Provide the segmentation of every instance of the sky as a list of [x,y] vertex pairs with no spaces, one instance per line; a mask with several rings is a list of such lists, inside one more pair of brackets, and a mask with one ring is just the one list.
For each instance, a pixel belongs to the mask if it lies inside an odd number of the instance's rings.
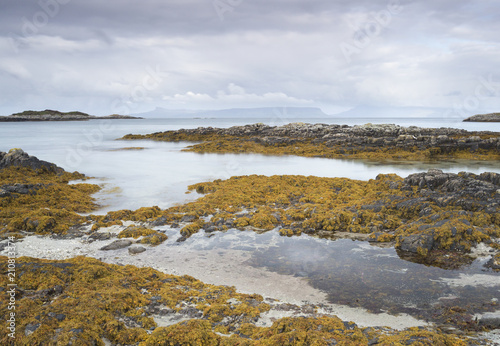
[[500,110],[500,1],[494,0],[215,0],[0,0],[0,114],[5,115],[29,109],[77,110],[97,115],[142,113],[160,107],[171,109],[213,109],[259,107],[319,107],[329,115],[358,107],[364,109],[413,107],[438,109],[445,116],[464,116]]

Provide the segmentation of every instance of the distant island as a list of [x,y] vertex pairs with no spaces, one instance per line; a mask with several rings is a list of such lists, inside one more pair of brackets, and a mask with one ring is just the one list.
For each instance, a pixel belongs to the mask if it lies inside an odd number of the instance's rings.
[[500,113],[490,113],[488,114],[481,114],[475,115],[463,120],[465,122],[500,122]]
[[197,110],[175,109],[169,109],[158,107],[150,112],[139,113],[134,115],[146,118],[183,118],[206,119],[221,119],[262,118],[278,120],[285,120],[289,118],[326,118],[330,117],[319,108],[311,107],[269,107],[247,108],[236,108],[212,110]]
[[98,119],[141,119],[143,118],[130,116],[114,114],[107,116],[99,117],[90,115],[86,113],[76,111],[68,112],[62,112],[55,110],[47,110],[41,111],[34,111],[30,110],[19,113],[15,113],[8,116],[0,116],[0,122],[12,122],[35,121],[84,121]]

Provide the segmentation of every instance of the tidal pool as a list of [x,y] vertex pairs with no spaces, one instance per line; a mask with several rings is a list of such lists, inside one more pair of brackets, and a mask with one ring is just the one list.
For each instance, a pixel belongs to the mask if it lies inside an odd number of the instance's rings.
[[[88,242],[83,238],[71,239],[55,239],[33,236],[27,237],[18,244],[18,255],[52,259],[62,259],[82,255],[94,257],[108,263],[127,264],[154,268],[174,275],[191,275],[207,283],[235,286],[242,293],[255,293],[295,304],[331,304],[327,312],[363,326],[390,326],[394,328],[403,328],[432,322],[453,328],[474,327],[474,315],[499,311],[500,285],[500,274],[482,267],[487,258],[479,259],[456,270],[447,270],[402,260],[393,248],[381,248],[364,241],[356,241],[348,239],[328,240],[303,235],[299,237],[283,237],[275,230],[260,234],[250,231],[231,230],[208,234],[202,231],[179,243],[179,229],[166,226],[162,228],[170,239],[156,247],[148,247],[145,252],[131,256],[126,249],[103,251],[99,249],[114,240]],[[117,233],[120,226],[112,226]]]
[[[332,240],[320,239],[304,235],[297,237],[283,237],[272,231],[261,234],[231,230],[225,233],[197,236],[187,240],[185,245],[199,250],[219,251],[223,249],[248,251],[250,257],[243,263],[255,267],[260,267],[279,274],[305,278],[311,286],[326,293],[330,303],[364,308],[373,313],[408,314],[427,321],[440,321],[450,308],[452,316],[463,314],[460,318],[468,319],[464,315],[497,310],[500,296],[500,273],[491,271],[483,266],[487,258],[478,259],[455,270],[448,270],[407,261],[400,258],[394,248],[385,248],[372,245],[368,242],[345,239]],[[460,307],[461,311],[456,311],[455,307]]]

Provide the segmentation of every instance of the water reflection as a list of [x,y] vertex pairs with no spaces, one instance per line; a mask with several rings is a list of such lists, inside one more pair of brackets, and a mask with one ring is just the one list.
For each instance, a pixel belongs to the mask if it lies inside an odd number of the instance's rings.
[[[459,305],[464,309],[463,313],[468,314],[496,310],[500,289],[500,273],[489,272],[483,267],[484,261],[477,260],[458,270],[446,270],[401,260],[393,248],[382,248],[373,246],[366,242],[342,239],[333,241],[305,236],[288,238],[279,236],[275,230],[261,234],[231,230],[226,233],[218,233],[208,236],[199,234],[182,245],[201,250],[236,249],[252,252],[246,264],[257,267],[264,267],[271,271],[281,274],[292,275],[306,278],[313,287],[328,293],[328,300],[332,303],[364,308],[372,312],[406,313],[422,319],[437,320],[443,309]],[[468,282],[466,278],[475,278],[476,284]]]

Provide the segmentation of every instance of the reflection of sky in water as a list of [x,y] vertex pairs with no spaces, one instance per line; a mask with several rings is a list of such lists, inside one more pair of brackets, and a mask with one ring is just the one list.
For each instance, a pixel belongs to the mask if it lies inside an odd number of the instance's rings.
[[[373,164],[356,161],[293,157],[275,157],[258,155],[210,154],[201,154],[180,152],[189,143],[170,143],[147,141],[114,141],[127,133],[149,133],[166,130],[202,126],[216,126],[223,127],[250,122],[244,119],[235,120],[227,119],[200,119],[150,120],[126,120],[111,122],[111,128],[102,125],[100,121],[83,122],[5,123],[0,124],[0,150],[5,151],[18,146],[30,154],[55,163],[70,171],[77,170],[88,175],[100,178],[95,182],[104,184],[104,190],[97,195],[100,203],[107,206],[101,213],[111,210],[130,209],[155,205],[164,208],[199,197],[194,193],[186,196],[187,186],[198,182],[239,175],[259,174],[266,175],[294,174],[327,177],[347,177],[355,179],[367,179],[374,178],[380,173],[395,173],[402,176],[432,168],[440,168],[445,171],[454,172],[465,170],[479,173],[487,170],[500,172],[500,163],[480,164],[469,164],[453,163],[396,165],[386,164]],[[144,147],[145,150],[111,151],[125,147]],[[447,125],[441,121],[428,123],[442,126]],[[409,119],[399,119],[406,124],[413,124]],[[325,122],[336,123],[330,119],[321,119]],[[359,123],[373,122],[369,118]],[[346,118],[341,123],[349,123]],[[387,121],[395,123],[394,118]]]
[[[407,313],[421,317],[427,317],[432,306],[437,302],[452,299],[455,305],[462,306],[469,304],[473,310],[491,306],[492,299],[500,297],[500,274],[485,270],[483,261],[477,261],[459,270],[446,270],[401,260],[393,248],[380,248],[365,242],[349,240],[326,240],[305,236],[288,238],[279,236],[275,230],[260,235],[254,232],[231,230],[226,233],[217,232],[208,236],[201,232],[180,244],[169,238],[168,246],[184,246],[191,249],[210,251],[228,249],[250,251],[251,257],[246,264],[258,267],[264,267],[277,273],[297,276],[306,278],[312,286],[328,293],[329,300],[333,303],[362,307],[374,312],[388,311],[394,313]],[[480,276],[491,284],[475,286],[458,286],[448,284],[448,279],[456,279],[472,275]]]

